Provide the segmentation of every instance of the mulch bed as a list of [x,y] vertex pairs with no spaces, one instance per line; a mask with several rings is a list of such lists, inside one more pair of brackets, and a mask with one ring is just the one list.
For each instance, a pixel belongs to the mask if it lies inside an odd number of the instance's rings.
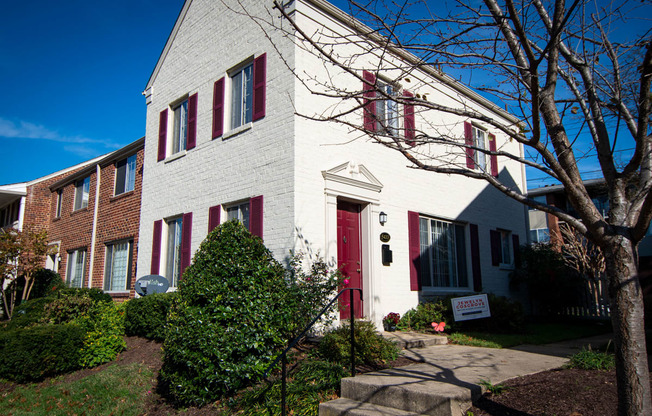
[[541,415],[574,416],[608,416],[617,414],[617,398],[615,370],[605,371],[568,369],[557,369],[512,379],[502,383],[509,388],[498,395],[487,393],[469,409],[473,416],[537,416]]

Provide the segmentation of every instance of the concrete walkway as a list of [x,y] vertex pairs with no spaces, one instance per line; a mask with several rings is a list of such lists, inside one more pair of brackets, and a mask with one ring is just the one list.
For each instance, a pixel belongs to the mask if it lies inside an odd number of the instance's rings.
[[[483,393],[483,389],[478,383],[483,380],[496,384],[512,378],[560,367],[567,362],[567,357],[588,344],[597,347],[608,342],[611,336],[601,336],[541,346],[525,345],[510,349],[496,349],[451,345],[437,345],[403,350],[404,355],[424,362],[403,367],[394,368],[343,379],[341,386],[341,398],[320,405],[319,416],[348,415],[352,416],[361,415],[460,415]],[[415,342],[416,335],[406,337]]]

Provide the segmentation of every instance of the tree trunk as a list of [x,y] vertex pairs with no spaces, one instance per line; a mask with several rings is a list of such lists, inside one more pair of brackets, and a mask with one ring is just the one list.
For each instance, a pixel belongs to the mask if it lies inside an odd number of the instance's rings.
[[622,416],[647,415],[652,415],[652,405],[644,324],[644,311],[642,290],[638,276],[636,249],[627,238],[620,236],[612,240],[602,248],[605,256],[606,272],[609,279],[609,289],[613,329],[614,333],[618,398],[618,414]]

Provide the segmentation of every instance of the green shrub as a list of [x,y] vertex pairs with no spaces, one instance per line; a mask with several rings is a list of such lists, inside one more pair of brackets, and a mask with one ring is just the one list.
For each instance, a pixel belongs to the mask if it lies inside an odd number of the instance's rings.
[[113,360],[117,357],[118,353],[124,350],[126,346],[124,339],[124,304],[109,302],[96,302],[91,307],[88,312],[75,320],[74,322],[86,331],[84,342],[80,356],[80,365],[83,367],[93,367]]
[[59,274],[51,270],[45,269],[40,269],[33,275],[34,282],[30,294],[30,299],[33,299],[52,296],[51,295],[55,292],[65,287],[65,283]]
[[92,308],[97,304],[102,303],[113,303],[111,296],[103,292],[99,289],[77,288],[64,288],[56,293],[55,299],[45,305],[45,313],[41,323],[59,324],[64,323],[71,322],[89,313]]
[[68,287],[61,289],[59,293],[62,295],[81,296],[86,296],[90,297],[93,302],[113,302],[113,298],[109,294],[98,288],[71,288]]
[[77,325],[50,325],[10,330],[0,332],[0,377],[22,382],[39,380],[46,377],[79,369],[80,353],[84,340],[85,331]]
[[614,355],[606,352],[594,351],[589,346],[588,350],[583,347],[581,351],[571,356],[566,368],[574,368],[586,370],[610,370],[615,368],[615,360]]
[[[354,330],[355,340],[355,350],[356,364],[375,364],[382,363],[396,359],[399,353],[399,349],[396,344],[386,339],[377,333],[374,324],[368,321],[356,321]],[[351,360],[350,327],[349,321],[343,322],[340,327],[326,334],[321,341],[318,348],[318,355],[327,360],[346,366],[350,365]]]
[[46,316],[46,308],[49,303],[53,302],[56,298],[52,297],[42,297],[29,300],[22,303],[15,308],[11,319],[7,324],[7,329],[23,328],[35,325],[43,321]]
[[418,304],[417,307],[406,312],[400,320],[397,326],[397,329],[402,330],[408,330],[421,331],[432,328],[431,324],[434,322],[438,323],[444,320],[444,314],[446,310],[446,305],[441,301],[434,302],[427,302]]
[[173,302],[168,319],[168,326],[164,347],[164,361],[159,380],[162,393],[177,405],[203,405],[259,379],[275,354],[279,353],[288,339],[294,318],[288,306],[288,284],[285,278],[285,271],[258,237],[253,236],[237,221],[229,221],[214,229],[202,243],[193,260],[193,264],[186,269],[178,287],[178,296]]
[[128,336],[138,336],[159,341],[163,341],[165,337],[166,322],[172,301],[176,295],[176,292],[153,294],[127,301],[125,305],[125,334]]

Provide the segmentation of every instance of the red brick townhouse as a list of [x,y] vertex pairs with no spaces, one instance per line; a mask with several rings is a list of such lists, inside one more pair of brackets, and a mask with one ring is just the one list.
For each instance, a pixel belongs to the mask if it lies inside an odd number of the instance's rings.
[[53,269],[58,271],[69,285],[75,287],[99,287],[116,298],[126,298],[134,295],[141,197],[144,137],[75,172],[50,185],[48,238],[51,244],[56,246],[58,250]]

